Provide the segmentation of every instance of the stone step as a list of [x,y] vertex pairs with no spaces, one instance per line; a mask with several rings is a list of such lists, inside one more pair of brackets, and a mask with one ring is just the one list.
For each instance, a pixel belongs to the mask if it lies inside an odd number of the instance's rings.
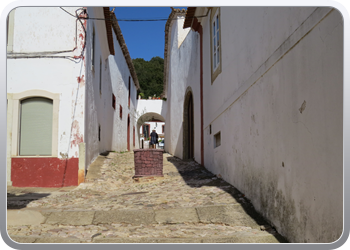
[[66,226],[54,227],[50,225],[43,225],[31,227],[30,230],[37,235],[29,235],[23,227],[21,230],[9,230],[9,234],[12,240],[19,243],[276,243],[285,242],[283,238],[278,235],[274,230],[262,231],[248,227],[207,224],[195,223],[185,223],[173,225],[144,225],[134,226],[125,224],[76,226]]
[[75,226],[86,225],[91,225],[119,223],[125,223],[134,225],[165,224],[188,223],[220,224],[221,223],[234,226],[247,226],[253,228],[260,228],[260,224],[247,214],[246,208],[239,204],[232,205],[206,206],[202,207],[178,208],[154,210],[155,209],[133,210],[87,211],[44,211],[46,210],[37,211],[28,209],[16,210],[8,210],[7,219],[8,225],[33,225],[41,223],[55,225],[71,225]]

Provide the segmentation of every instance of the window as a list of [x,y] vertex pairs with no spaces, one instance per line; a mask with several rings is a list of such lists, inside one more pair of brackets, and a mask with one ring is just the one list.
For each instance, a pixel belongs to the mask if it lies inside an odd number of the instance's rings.
[[101,141],[101,125],[99,125],[98,134],[98,140]]
[[122,106],[120,104],[120,119],[122,119]]
[[143,128],[142,132],[143,130],[143,135],[146,141],[148,137],[149,139],[150,133],[150,126],[149,124],[145,124],[142,126]]
[[135,148],[135,126],[133,126],[133,145]]
[[51,155],[52,151],[52,142],[53,108],[53,101],[50,99],[39,97],[33,97],[21,101],[20,122],[19,155],[24,156]]
[[54,157],[58,157],[58,131],[60,94],[48,92],[43,90],[30,90],[19,93],[7,93],[9,111],[12,110],[10,130],[12,134],[11,143],[11,157],[35,156],[42,157],[40,156],[47,157],[47,156]]
[[212,84],[216,78],[221,72],[221,39],[220,12],[220,8],[213,8],[211,14],[211,68]]
[[212,133],[211,124],[209,126],[209,133],[211,134]]
[[114,94],[112,92],[112,105],[113,109],[116,109],[116,98]]
[[162,125],[162,133],[164,133],[164,129],[165,125]]
[[218,133],[214,135],[214,148],[215,148],[221,145],[221,134],[219,131]]

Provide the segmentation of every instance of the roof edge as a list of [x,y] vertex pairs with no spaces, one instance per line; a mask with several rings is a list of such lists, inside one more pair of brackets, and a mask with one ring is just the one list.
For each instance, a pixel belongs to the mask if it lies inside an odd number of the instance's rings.
[[121,30],[114,12],[110,12],[111,22],[112,27],[115,33],[119,44],[123,54],[125,58],[131,75],[133,79],[134,83],[138,90],[140,87],[135,69],[131,59],[130,54],[127,47],[123,36]]
[[111,21],[109,7],[103,7],[103,9],[105,21],[106,28],[107,38],[110,54],[115,55],[115,53],[113,39],[111,27]]

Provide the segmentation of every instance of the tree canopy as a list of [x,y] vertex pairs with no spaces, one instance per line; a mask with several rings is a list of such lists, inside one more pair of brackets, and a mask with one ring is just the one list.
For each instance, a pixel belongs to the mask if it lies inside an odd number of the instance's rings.
[[163,91],[163,79],[164,63],[164,59],[158,57],[153,57],[150,61],[146,61],[142,58],[132,59],[134,66],[138,79],[140,86],[140,93],[143,93],[145,99],[147,97],[157,95],[155,96],[159,97]]

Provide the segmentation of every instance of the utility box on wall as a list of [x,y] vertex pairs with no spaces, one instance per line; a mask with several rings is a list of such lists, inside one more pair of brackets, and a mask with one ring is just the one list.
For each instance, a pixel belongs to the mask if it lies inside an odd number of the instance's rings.
[[163,177],[163,154],[164,150],[162,149],[134,149],[134,158],[135,170],[135,174],[134,179],[135,177],[154,176],[159,176]]

